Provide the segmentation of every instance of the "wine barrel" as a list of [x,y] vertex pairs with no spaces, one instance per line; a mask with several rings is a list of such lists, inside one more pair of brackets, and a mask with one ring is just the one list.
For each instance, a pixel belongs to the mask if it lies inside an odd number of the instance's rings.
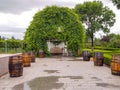
[[31,57],[28,53],[24,53],[22,54],[23,66],[26,67],[30,67],[31,65]]
[[23,75],[23,68],[22,57],[20,56],[10,56],[9,59],[9,71],[10,77],[18,77]]
[[31,58],[31,62],[35,62],[35,56],[34,52],[30,51],[32,52],[28,52],[28,54]]
[[44,51],[43,50],[39,50],[39,57],[42,58],[44,57]]
[[112,56],[111,65],[111,73],[114,75],[120,75],[120,56],[118,55],[114,55]]
[[83,51],[82,53],[83,59],[83,61],[90,61],[90,52],[88,51]]
[[94,58],[94,65],[97,66],[103,66],[103,59],[104,61],[103,53],[101,52],[95,52],[94,55],[93,60]]

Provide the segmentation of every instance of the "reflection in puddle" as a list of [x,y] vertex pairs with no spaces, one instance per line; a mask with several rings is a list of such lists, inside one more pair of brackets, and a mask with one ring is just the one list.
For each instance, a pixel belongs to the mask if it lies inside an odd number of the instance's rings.
[[59,89],[63,87],[64,85],[64,81],[63,83],[59,82],[60,77],[61,78],[65,79],[63,78],[69,78],[71,80],[76,80],[77,82],[81,79],[83,79],[83,77],[81,76],[50,76],[46,77],[41,77],[31,80],[31,81],[20,84],[13,87],[13,90],[48,90]]
[[61,88],[64,84],[65,83],[57,83],[59,78],[59,77],[54,76],[50,76],[48,77],[42,77],[34,79],[33,80],[26,83],[21,84],[17,85],[14,87],[13,86],[13,90],[48,90],[57,89]]
[[28,84],[26,83],[24,83],[24,90],[31,90]]
[[25,84],[20,84],[15,86],[13,89],[14,90],[31,90],[31,89],[27,83],[23,83]]

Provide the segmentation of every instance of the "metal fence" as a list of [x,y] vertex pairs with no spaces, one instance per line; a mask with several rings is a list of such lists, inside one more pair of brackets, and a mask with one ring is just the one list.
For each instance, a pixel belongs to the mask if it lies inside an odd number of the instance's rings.
[[22,48],[0,48],[0,52],[1,54],[4,53],[21,53],[22,52]]

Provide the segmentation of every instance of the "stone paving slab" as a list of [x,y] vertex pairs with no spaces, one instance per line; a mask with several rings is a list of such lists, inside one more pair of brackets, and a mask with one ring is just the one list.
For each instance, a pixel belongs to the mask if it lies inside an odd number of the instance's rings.
[[9,74],[3,75],[5,76],[0,77],[0,90],[120,90],[120,76],[111,75],[111,71],[109,67],[105,66],[99,66],[101,67],[95,66],[94,67],[93,61],[82,61],[81,58],[76,58],[63,57],[59,58],[36,58],[36,63],[32,63],[31,67],[28,67],[24,68],[23,76],[15,78],[11,78],[10,79]]

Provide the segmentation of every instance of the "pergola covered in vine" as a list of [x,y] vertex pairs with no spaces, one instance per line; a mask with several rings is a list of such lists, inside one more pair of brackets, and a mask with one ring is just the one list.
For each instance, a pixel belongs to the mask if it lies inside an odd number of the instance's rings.
[[24,38],[26,45],[26,50],[34,50],[35,52],[39,52],[40,49],[44,50],[45,55],[49,54],[47,43],[47,40],[52,40],[56,39],[67,44],[67,49],[71,49],[74,55],[76,55],[78,50],[78,49],[82,49],[84,40],[84,29],[81,22],[80,22],[78,17],[77,14],[74,13],[74,11],[68,8],[64,7],[50,6],[52,7],[47,7],[45,8],[41,11],[37,12],[34,16],[32,21],[27,29],[26,33],[25,34],[25,38]]

